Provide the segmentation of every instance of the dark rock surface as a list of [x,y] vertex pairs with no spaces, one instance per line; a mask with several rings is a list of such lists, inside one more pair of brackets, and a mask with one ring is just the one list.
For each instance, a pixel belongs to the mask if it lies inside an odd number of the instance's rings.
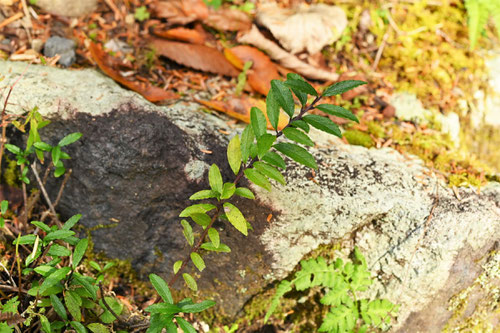
[[[246,238],[225,223],[217,222],[222,239],[233,251],[229,254],[207,255],[208,266],[198,281],[202,294],[215,297],[221,314],[234,316],[248,300],[265,286],[291,272],[303,256],[322,245],[341,244],[340,256],[345,256],[355,244],[361,249],[377,279],[368,296],[382,297],[401,304],[400,316],[393,329],[402,332],[439,332],[453,314],[448,309],[450,298],[473,284],[483,275],[496,276],[493,263],[499,261],[494,252],[500,230],[500,186],[492,184],[479,193],[474,189],[460,189],[461,201],[416,159],[409,159],[390,149],[376,150],[344,145],[320,134],[314,134],[318,144],[311,151],[318,159],[320,170],[315,174],[293,163],[287,170],[287,187],[276,187],[270,194],[254,187],[258,201],[242,199],[237,203],[255,230]],[[196,105],[180,103],[167,107],[155,107],[132,92],[124,90],[100,74],[90,70],[70,72],[32,65],[13,92],[11,111],[19,114],[37,105],[42,113],[54,121],[42,134],[52,144],[70,132],[81,131],[84,138],[67,149],[74,159],[67,164],[74,170],[59,209],[65,217],[82,212],[85,226],[113,226],[93,231],[94,247],[111,256],[130,260],[143,276],[151,271],[169,277],[173,262],[186,257],[187,245],[181,233],[179,212],[189,204],[188,197],[194,192],[207,187],[206,173],[210,164],[217,163],[228,180],[231,174],[225,158],[225,147],[230,137],[222,132],[234,133],[240,129],[231,128],[221,119],[200,111]],[[7,83],[24,70],[24,65],[0,61],[0,71],[7,74]],[[52,197],[57,192],[60,179],[50,185]]]

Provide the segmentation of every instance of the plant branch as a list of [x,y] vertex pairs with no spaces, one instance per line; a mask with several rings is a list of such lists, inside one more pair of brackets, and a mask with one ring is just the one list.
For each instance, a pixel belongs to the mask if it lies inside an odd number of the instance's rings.
[[62,224],[59,220],[56,213],[55,209],[50,199],[42,182],[39,176],[38,172],[36,168],[36,160],[31,166],[31,168],[39,185],[43,195],[48,204],[52,214],[54,215],[54,218],[59,228],[62,228]]
[[105,299],[104,295],[104,291],[101,282],[99,282],[99,288],[101,295],[101,299],[103,303],[106,308],[116,319],[119,323],[128,328],[129,324],[120,318],[116,313],[109,305]]
[[[217,205],[216,211],[211,220],[209,224],[204,230],[195,246],[191,248],[188,256],[182,261],[182,265],[179,269],[169,281],[167,286],[172,287],[179,277],[181,273],[186,266],[190,259],[192,253],[196,253],[199,249],[203,243],[208,233],[208,231],[219,216],[222,210],[222,206],[223,202],[221,200]],[[283,135],[283,130],[291,125],[292,121],[301,120],[304,115],[308,112],[314,109],[315,105],[320,101],[323,96],[319,94],[310,105],[302,107],[298,115],[290,120],[286,126],[281,130],[276,132],[276,139]],[[240,168],[240,170],[234,180],[233,182],[236,186],[244,175],[244,171],[249,168],[257,161],[257,157],[253,157],[247,164]]]

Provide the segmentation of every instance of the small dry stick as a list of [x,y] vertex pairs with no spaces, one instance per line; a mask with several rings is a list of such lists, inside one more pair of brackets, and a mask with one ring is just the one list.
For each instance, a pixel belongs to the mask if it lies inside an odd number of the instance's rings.
[[59,228],[62,228],[62,224],[59,220],[56,213],[55,209],[49,197],[36,169],[36,162],[34,162],[31,166],[31,168],[39,185],[43,195],[49,206],[51,212],[54,216],[55,221]]
[[372,70],[376,70],[380,61],[382,54],[387,42],[387,40],[389,36],[389,31],[387,31],[384,35],[380,46],[378,50],[373,64],[372,65]]
[[104,295],[104,291],[101,282],[99,282],[99,287],[101,294],[101,300],[102,300],[104,305],[109,312],[116,318],[119,323],[128,328],[129,324],[120,318],[116,313],[109,305],[105,299]]
[[[26,227],[27,229],[28,221],[28,208],[27,193],[26,184],[23,179],[22,184],[22,188],[24,205],[24,227]],[[21,174],[23,174],[23,171],[26,166],[25,165],[21,165]]]
[[62,196],[64,189],[65,186],[71,175],[72,171],[72,169],[69,169],[65,176],[65,177],[61,185],[56,199],[54,202],[54,207],[58,207],[57,206]]

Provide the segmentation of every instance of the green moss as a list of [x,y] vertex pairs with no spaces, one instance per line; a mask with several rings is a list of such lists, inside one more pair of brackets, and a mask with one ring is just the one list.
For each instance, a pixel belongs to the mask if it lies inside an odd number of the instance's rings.
[[3,171],[3,182],[9,186],[14,187],[18,187],[19,185],[19,169],[15,160],[10,159],[4,155],[5,161],[5,167]]
[[348,130],[343,133],[343,135],[350,144],[355,145],[363,146],[367,148],[373,147],[374,143],[372,139],[369,134],[363,132],[358,130]]
[[385,130],[383,126],[379,123],[375,121],[370,121],[366,124],[368,128],[368,133],[373,135],[374,137],[379,138],[385,138],[386,136]]

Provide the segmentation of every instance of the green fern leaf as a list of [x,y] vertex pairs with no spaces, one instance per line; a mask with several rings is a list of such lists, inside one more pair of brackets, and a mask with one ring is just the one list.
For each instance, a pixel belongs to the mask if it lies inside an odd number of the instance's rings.
[[465,7],[467,11],[468,17],[469,37],[471,45],[470,46],[473,50],[477,43],[477,40],[482,30],[487,23],[489,11],[487,3],[483,0],[465,0]]
[[265,316],[264,322],[268,322],[267,321],[272,314],[276,309],[278,305],[281,298],[288,292],[292,290],[292,284],[290,281],[284,280],[277,286],[276,293],[274,296],[271,301],[271,304]]
[[342,303],[347,302],[346,298],[349,298],[348,294],[349,286],[345,281],[343,277],[338,273],[335,278],[334,286],[330,288],[330,289],[320,301],[323,304],[334,306],[338,306]]
[[318,331],[321,332],[328,332],[341,333],[348,332],[354,329],[359,315],[357,310],[353,303],[349,305],[341,305],[337,307],[332,308],[325,318],[324,318],[323,322]]
[[382,322],[389,323],[391,318],[390,319],[390,315],[394,315],[397,313],[399,306],[397,306],[385,299],[379,299],[369,302],[366,300],[360,300],[360,306],[361,316],[366,324],[375,326],[379,326]]
[[311,287],[321,285],[327,287],[333,287],[335,284],[335,279],[336,273],[334,265],[328,265],[323,257],[318,257],[317,259],[303,260],[301,262],[302,269],[296,273],[296,277],[293,282],[295,285],[297,290],[301,291]]

